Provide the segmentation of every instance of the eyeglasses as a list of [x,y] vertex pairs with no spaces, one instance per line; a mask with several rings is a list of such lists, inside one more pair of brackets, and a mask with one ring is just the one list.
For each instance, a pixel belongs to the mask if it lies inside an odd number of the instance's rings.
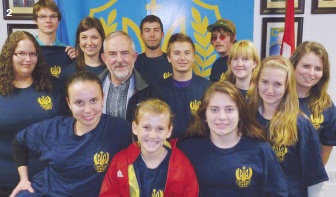
[[227,36],[228,37],[230,35],[224,34],[220,34],[218,35],[214,34],[211,36],[211,40],[214,41],[215,41],[219,38],[221,40],[225,40]]
[[43,15],[36,16],[38,17],[38,18],[42,20],[46,20],[48,18],[52,20],[54,19],[58,19],[58,15],[57,14],[51,15],[48,16],[43,14]]
[[22,59],[26,59],[28,55],[30,58],[35,58],[39,55],[36,53],[32,52],[28,54],[21,52],[17,53],[14,53],[14,56],[15,54],[18,58]]

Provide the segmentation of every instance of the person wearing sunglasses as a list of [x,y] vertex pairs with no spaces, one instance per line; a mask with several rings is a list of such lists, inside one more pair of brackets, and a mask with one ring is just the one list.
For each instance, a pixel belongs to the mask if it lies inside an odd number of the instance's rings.
[[62,17],[61,13],[56,3],[52,0],[40,0],[33,6],[33,19],[37,26],[38,32],[35,38],[43,50],[44,55],[48,66],[51,73],[54,77],[58,78],[61,73],[63,68],[68,64],[72,63],[72,59],[76,58],[76,53],[75,49],[71,46],[67,46],[63,43],[58,40],[57,41],[56,32]]
[[236,28],[233,22],[227,19],[222,18],[218,20],[213,24],[209,25],[207,28],[208,31],[211,32],[211,43],[219,54],[220,57],[213,64],[210,76],[210,81],[214,82],[219,81],[224,81],[225,79],[225,73],[227,70],[227,64],[229,53],[230,50],[232,46],[236,41]]

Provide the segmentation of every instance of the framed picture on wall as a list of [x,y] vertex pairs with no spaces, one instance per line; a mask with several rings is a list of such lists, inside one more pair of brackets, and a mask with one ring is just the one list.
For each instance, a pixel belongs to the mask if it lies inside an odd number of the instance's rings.
[[3,15],[5,20],[33,20],[32,15],[33,11],[33,7],[36,2],[38,2],[38,0],[2,0],[3,8]]
[[19,31],[26,31],[30,33],[35,37],[36,36],[38,32],[37,27],[35,24],[7,24],[7,31],[8,37],[12,32]]
[[336,0],[312,0],[312,6],[311,13],[314,14],[327,14],[336,13]]
[[[260,13],[261,15],[272,14],[285,14],[286,0],[260,0]],[[295,15],[296,14],[303,14],[304,12],[304,0],[294,0]]]
[[[285,17],[280,17],[282,18],[263,18],[262,23],[262,35],[261,42],[262,40],[261,51],[261,58],[264,58],[271,55],[278,55],[280,54],[282,39],[283,38],[285,22]],[[296,46],[300,44],[302,41],[303,21],[303,17],[295,17],[295,38]]]

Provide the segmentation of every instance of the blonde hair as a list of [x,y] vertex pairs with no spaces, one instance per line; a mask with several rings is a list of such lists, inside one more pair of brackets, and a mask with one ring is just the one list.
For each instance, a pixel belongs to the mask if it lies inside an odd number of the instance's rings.
[[169,116],[169,127],[173,125],[174,116],[172,111],[168,104],[158,99],[148,99],[140,104],[137,108],[135,112],[135,116],[134,121],[136,124],[139,124],[141,118],[145,112],[151,112],[156,114],[160,114],[167,113]]
[[256,83],[252,84],[251,89],[251,96],[249,100],[250,104],[250,110],[255,116],[258,112],[258,108],[262,105],[263,101],[259,94],[258,87],[258,83],[260,79],[261,72],[266,68],[281,69],[287,73],[285,85],[285,93],[281,101],[277,107],[277,110],[272,118],[269,123],[268,134],[267,136],[272,145],[287,146],[291,146],[295,144],[298,140],[297,121],[298,116],[300,112],[298,98],[296,90],[296,84],[293,67],[289,61],[285,58],[281,56],[270,56],[263,60],[260,67],[259,71],[256,76]]
[[330,65],[327,50],[319,43],[306,41],[299,45],[290,58],[290,60],[293,65],[295,70],[298,63],[305,54],[309,53],[313,53],[321,59],[323,63],[323,67],[322,69],[323,73],[322,77],[317,84],[312,87],[309,93],[308,106],[314,117],[315,118],[319,117],[325,109],[329,108],[332,104],[331,99],[327,92],[329,84],[330,76]]
[[[168,104],[163,101],[159,99],[148,99],[148,100],[141,102],[140,105],[138,105],[135,111],[135,117],[133,121],[133,125],[134,123],[138,125],[142,117],[146,112],[150,112],[156,114],[156,115],[165,114],[165,113],[169,115],[169,120],[168,127],[169,127],[173,126],[174,116],[174,115],[171,109]],[[140,146],[140,143],[137,142],[138,140],[137,136],[133,133],[132,134],[132,139],[133,143],[137,146]]]
[[241,55],[246,58],[253,59],[253,60],[256,64],[256,68],[259,67],[260,63],[260,60],[257,49],[255,47],[251,41],[247,40],[243,40],[236,42],[231,48],[229,54],[228,61],[227,66],[228,64],[228,70],[226,73],[226,80],[234,84],[236,79],[236,78],[232,71],[231,67],[231,63],[232,59],[238,57],[236,56]]
[[[236,42],[231,48],[229,53],[228,62],[228,69],[226,73],[225,74],[225,79],[233,84],[237,83],[236,82],[236,77],[232,71],[231,64],[232,59],[238,57],[236,56],[241,55],[246,58],[252,59],[255,63],[256,65],[252,72],[251,81],[250,79],[250,84],[255,83],[254,79],[255,79],[259,69],[260,65],[260,58],[257,50],[251,41],[247,40],[243,40]],[[248,89],[247,96],[251,94],[251,90],[250,92]]]

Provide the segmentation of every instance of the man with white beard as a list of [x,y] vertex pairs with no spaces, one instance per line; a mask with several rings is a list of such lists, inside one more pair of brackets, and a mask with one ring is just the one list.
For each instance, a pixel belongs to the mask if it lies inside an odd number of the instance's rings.
[[104,52],[102,55],[102,59],[108,68],[99,75],[102,82],[104,95],[103,113],[118,117],[125,118],[132,123],[136,106],[143,101],[152,98],[160,98],[158,89],[153,85],[151,85],[143,79],[139,73],[134,68],[134,63],[137,58],[137,53],[132,38],[126,33],[122,31],[115,31],[107,36],[103,44]]

